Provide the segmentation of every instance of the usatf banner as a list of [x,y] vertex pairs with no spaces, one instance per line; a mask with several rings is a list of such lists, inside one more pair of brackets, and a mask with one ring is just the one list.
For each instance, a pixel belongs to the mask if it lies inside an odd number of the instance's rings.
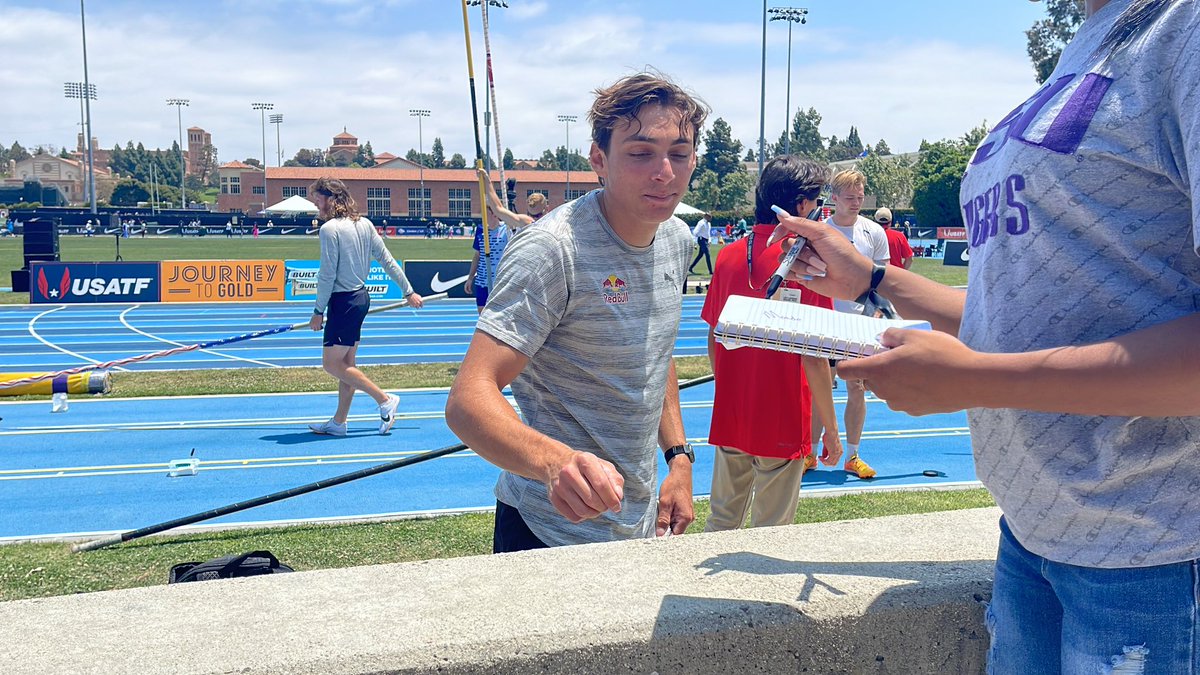
[[955,241],[965,241],[967,238],[967,231],[965,227],[937,227],[937,238],[940,239]]
[[161,302],[206,302],[279,301],[284,299],[285,271],[283,261],[255,260],[206,260],[202,261],[162,261],[161,266],[162,293]]
[[92,262],[34,262],[31,270],[30,303],[57,303],[158,302],[160,298],[159,291],[159,263],[119,262],[96,263]]

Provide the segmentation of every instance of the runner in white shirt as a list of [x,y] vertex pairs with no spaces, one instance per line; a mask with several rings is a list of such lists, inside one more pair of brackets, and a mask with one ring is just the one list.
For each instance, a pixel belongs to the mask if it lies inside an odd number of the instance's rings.
[[[859,215],[865,196],[866,177],[855,169],[836,173],[831,183],[831,197],[836,211],[826,222],[832,225],[852,242],[858,251],[878,263],[886,265],[891,258],[886,234],[878,224]],[[876,474],[875,470],[859,457],[859,446],[865,424],[865,392],[859,380],[847,380],[847,400],[843,425],[845,430],[847,459],[843,469],[863,479],[873,478]],[[834,305],[837,311],[858,314],[864,307],[854,302],[835,298]],[[820,421],[813,416],[813,438],[820,438]]]

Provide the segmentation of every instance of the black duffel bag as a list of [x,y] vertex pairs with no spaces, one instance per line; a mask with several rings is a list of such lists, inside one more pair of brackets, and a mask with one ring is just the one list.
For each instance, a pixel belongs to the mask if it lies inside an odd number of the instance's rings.
[[175,565],[170,568],[168,583],[177,583],[284,573],[295,571],[290,567],[283,564],[269,551],[254,551],[248,553],[227,556],[203,562],[188,562]]

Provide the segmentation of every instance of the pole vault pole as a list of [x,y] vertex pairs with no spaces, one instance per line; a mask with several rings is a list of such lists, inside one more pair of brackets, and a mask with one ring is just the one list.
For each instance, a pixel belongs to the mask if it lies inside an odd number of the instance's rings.
[[[467,5],[467,0],[461,0],[461,4],[470,92],[471,105],[476,152],[476,171],[485,170],[484,156],[484,149],[481,143],[471,45]],[[485,181],[489,180],[480,173],[478,181],[482,227],[483,231],[483,260],[490,294],[494,275],[490,263],[490,232],[488,224]]]
[[[76,552],[90,551],[218,517],[338,485],[451,454],[467,449],[466,444],[458,444],[393,461],[263,496],[224,506],[200,513],[74,545],[71,551]],[[680,383],[679,391],[710,382],[714,379],[711,374]]]
[[[7,381],[0,381],[0,389],[10,388],[99,369],[106,369],[178,354],[196,350],[203,350],[270,335],[274,335],[310,326],[309,321],[296,323],[215,340],[187,345],[180,345],[174,348],[143,354],[102,363],[98,363]],[[367,314],[373,314],[407,306],[409,301],[405,300],[368,310]],[[447,293],[440,293],[422,299],[428,301],[440,299],[447,297]]]
[[[486,74],[492,111],[492,123],[495,129],[495,137],[498,161],[497,166],[499,172],[501,189],[507,190],[505,171],[503,164],[503,148],[501,140],[498,108],[495,90],[492,57],[490,45],[490,37],[488,13],[488,0],[482,0],[481,5],[483,34],[484,38],[487,70]],[[506,200],[502,196],[502,202]]]

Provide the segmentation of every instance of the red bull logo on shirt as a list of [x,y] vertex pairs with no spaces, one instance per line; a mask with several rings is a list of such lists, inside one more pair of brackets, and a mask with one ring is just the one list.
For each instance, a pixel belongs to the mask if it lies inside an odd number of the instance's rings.
[[626,283],[615,275],[611,275],[602,282],[601,286],[602,296],[607,304],[623,304],[628,302],[629,294]]

